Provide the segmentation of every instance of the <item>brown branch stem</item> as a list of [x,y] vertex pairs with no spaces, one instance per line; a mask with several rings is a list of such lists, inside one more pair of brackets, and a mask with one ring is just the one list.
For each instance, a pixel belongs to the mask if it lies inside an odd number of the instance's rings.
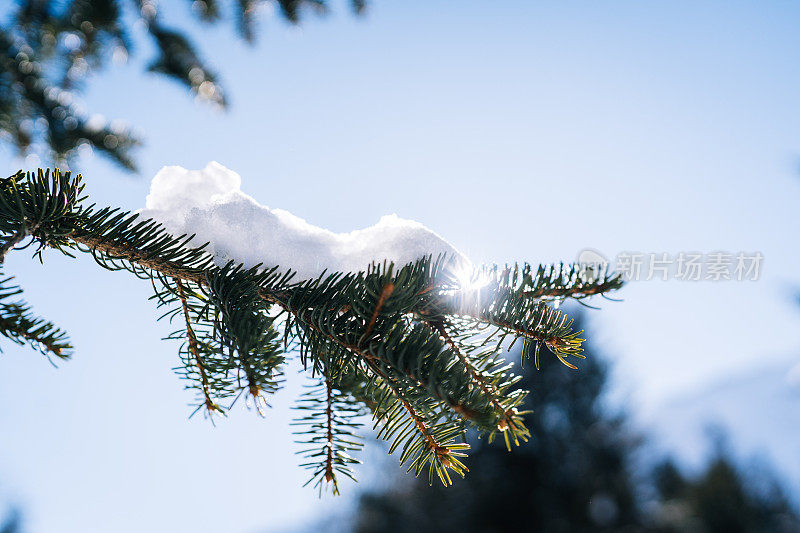
[[571,288],[567,287],[555,288],[543,288],[532,290],[522,292],[522,296],[535,299],[564,297],[581,298],[604,293],[608,291],[608,287],[604,284],[587,287]]
[[3,264],[6,256],[15,246],[25,238],[28,234],[27,228],[22,228],[13,234],[0,248],[0,264]]
[[325,470],[325,478],[328,483],[334,480],[333,465],[333,408],[332,404],[333,400],[333,395],[331,382],[326,377],[325,382],[326,384],[327,394],[326,398],[327,402],[326,412],[327,418],[327,454]]
[[391,295],[395,287],[392,282],[387,282],[383,287],[375,308],[366,329],[359,342],[360,345],[366,340],[367,340],[378,317],[381,310],[385,303]]
[[430,322],[426,321],[426,324],[437,332],[440,336],[450,347],[467,369],[480,390],[489,396],[492,404],[501,416],[507,427],[513,431],[518,430],[513,420],[512,412],[506,411],[497,399],[499,395],[496,389],[487,382],[485,377],[472,363],[466,355],[448,333],[443,322]]
[[[201,271],[185,267],[175,262],[159,260],[140,250],[132,249],[110,239],[104,239],[87,235],[74,234],[70,237],[76,242],[109,256],[130,261],[142,267],[159,272],[174,279],[186,281],[205,286],[208,284],[205,274]],[[360,348],[324,332],[316,325],[302,320],[302,313],[291,308],[284,300],[284,294],[274,293],[260,287],[257,292],[261,298],[267,301],[278,305],[313,331],[357,355],[367,362],[376,362],[382,360]],[[460,404],[453,405],[450,401],[437,395],[438,399],[448,404],[460,415],[468,419],[471,417],[471,410]],[[393,284],[387,284],[382,292],[379,304],[372,316],[377,321],[377,313],[391,294],[394,288]],[[425,388],[422,382],[416,377],[406,372],[420,386]],[[374,319],[370,322],[374,326]]]
[[378,375],[392,392],[412,420],[430,448],[434,451],[438,459],[442,460],[445,466],[449,466],[449,462],[445,463],[450,452],[447,448],[438,443],[433,436],[424,421],[417,413],[408,401],[404,397],[398,388],[394,385],[389,377],[372,361],[367,361],[367,365]]
[[[45,339],[41,338],[36,334],[39,332],[38,328],[32,332],[24,328],[19,320],[12,318],[6,318],[4,317],[0,319],[0,330],[4,330],[10,332],[32,345],[37,344],[43,346],[46,350],[59,357],[65,357],[63,353],[63,347],[57,345],[53,342],[49,342]],[[12,304],[7,306],[7,308],[14,307]]]
[[189,351],[195,360],[195,365],[198,369],[201,379],[201,384],[205,400],[205,406],[210,411],[219,409],[210,397],[210,387],[204,363],[200,355],[196,336],[192,328],[188,306],[182,282],[177,278],[173,278],[176,284],[181,302],[187,330],[188,347]]

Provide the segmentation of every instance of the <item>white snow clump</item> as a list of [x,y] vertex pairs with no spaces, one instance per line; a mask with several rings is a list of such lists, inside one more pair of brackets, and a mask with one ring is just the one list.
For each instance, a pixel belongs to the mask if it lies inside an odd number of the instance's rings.
[[200,245],[207,242],[216,264],[221,266],[232,260],[250,268],[260,263],[266,268],[278,266],[283,270],[291,269],[297,273],[294,281],[316,278],[326,269],[328,273],[365,271],[373,262],[381,263],[385,260],[401,266],[428,255],[444,254],[457,264],[468,265],[470,261],[445,240],[419,222],[400,218],[395,214],[383,216],[374,226],[346,233],[337,233],[311,224],[287,211],[263,206],[241,190],[241,177],[235,172],[212,160],[203,170],[188,170],[178,166],[165,166],[153,178],[145,209],[139,211],[140,216],[158,221],[174,236],[195,234],[192,244]]

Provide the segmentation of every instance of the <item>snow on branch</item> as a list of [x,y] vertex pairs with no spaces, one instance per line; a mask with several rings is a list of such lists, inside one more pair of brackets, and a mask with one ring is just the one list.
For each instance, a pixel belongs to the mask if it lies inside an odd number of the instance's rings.
[[[316,486],[338,492],[337,474],[350,478],[361,444],[355,432],[361,412],[371,412],[377,433],[416,475],[427,469],[429,479],[451,484],[451,474],[465,475],[466,430],[502,437],[508,447],[522,445],[530,435],[523,419],[526,392],[501,349],[522,338],[524,355],[546,345],[565,365],[576,368],[566,357],[582,358],[582,338],[567,315],[549,304],[565,298],[582,299],[620,288],[620,277],[606,271],[587,279],[575,266],[539,266],[475,267],[449,243],[418,222],[387,216],[370,228],[339,234],[317,227],[285,211],[265,207],[241,191],[241,177],[216,162],[199,171],[165,166],[154,179],[144,209],[137,214],[88,203],[82,178],[58,170],[16,174],[0,182],[0,250],[7,252],[28,247],[43,262],[48,248],[66,254],[89,253],[106,269],[128,271],[151,282],[163,317],[176,321],[180,329],[168,337],[180,342],[178,372],[197,395],[197,407],[208,416],[224,415],[242,395],[264,415],[269,397],[284,382],[286,357],[295,352],[317,391],[301,398],[302,452]],[[1,335],[65,358],[73,349],[60,329],[30,314],[28,305],[3,302]],[[0,282],[0,300],[19,291]]]
[[468,260],[444,239],[420,223],[393,215],[384,216],[374,226],[346,233],[338,233],[313,225],[285,210],[266,207],[241,190],[241,176],[217,162],[210,162],[203,170],[188,170],[178,166],[166,166],[153,178],[145,209],[140,212],[141,216],[158,221],[173,235],[195,235],[192,243],[198,246],[207,242],[217,264],[221,267],[230,261],[250,267],[260,264],[267,268],[277,266],[296,271],[295,281],[316,278],[324,272],[357,272],[366,270],[370,264],[388,262],[400,265],[412,263],[428,255],[443,255],[468,266]]

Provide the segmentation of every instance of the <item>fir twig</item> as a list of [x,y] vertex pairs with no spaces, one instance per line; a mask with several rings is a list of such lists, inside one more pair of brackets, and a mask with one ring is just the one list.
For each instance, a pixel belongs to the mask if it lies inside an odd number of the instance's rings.
[[[448,471],[451,469],[462,476],[469,470],[455,455],[465,455],[456,452],[452,452],[450,448],[437,440],[425,422],[395,384],[391,380],[375,363],[371,361],[367,363],[371,370],[379,376],[392,393],[407,414],[426,444],[427,451],[419,453],[416,460],[409,466],[409,470],[416,468],[418,472],[425,463],[430,463],[431,478],[434,469],[444,485],[447,486],[453,484]],[[457,447],[461,449],[468,448],[467,444]],[[398,444],[403,437],[398,437]],[[385,427],[389,427],[387,422]]]
[[194,360],[200,376],[201,382],[201,387],[204,398],[204,404],[208,413],[217,412],[223,412],[221,408],[211,399],[210,387],[204,361],[200,353],[197,339],[192,326],[184,288],[181,280],[177,278],[173,278],[177,287],[185,320],[188,349]]
[[30,307],[26,302],[19,300],[8,303],[4,300],[22,293],[22,288],[12,283],[13,277],[0,278],[0,334],[18,344],[27,344],[44,355],[53,355],[64,360],[70,357],[73,347],[69,342],[66,333],[50,322],[33,315]]
[[327,441],[325,472],[325,480],[329,483],[334,480],[333,463],[333,392],[331,383],[329,379],[325,377],[326,397],[326,407]]
[[371,333],[379,314],[385,303],[391,295],[394,290],[394,284],[391,282],[387,282],[383,287],[380,295],[372,315],[365,331],[361,338],[360,345],[368,338],[370,333]]
[[[474,365],[448,332],[443,322],[426,322],[430,327],[437,331],[468,370],[478,388],[490,398],[491,403],[497,412],[500,419],[498,426],[503,433],[510,431],[515,445],[519,445],[519,438],[526,442],[530,434],[523,424],[516,409],[512,407],[507,409],[501,404],[500,393]],[[510,451],[510,440],[506,437],[507,446]]]
[[0,249],[0,264],[3,264],[8,253],[27,236],[27,229],[23,227],[23,228],[12,234],[10,238],[6,241]]

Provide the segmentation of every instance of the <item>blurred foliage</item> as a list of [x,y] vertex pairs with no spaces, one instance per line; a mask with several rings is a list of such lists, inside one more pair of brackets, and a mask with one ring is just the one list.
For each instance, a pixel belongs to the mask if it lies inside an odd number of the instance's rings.
[[[77,100],[91,74],[104,70],[111,63],[125,62],[138,46],[136,29],[141,28],[157,49],[157,56],[147,66],[148,71],[165,76],[180,83],[199,99],[219,108],[226,108],[227,102],[217,75],[208,66],[185,31],[164,25],[156,0],[18,0],[0,27],[0,139],[22,154],[35,152],[55,162],[66,163],[82,150],[95,149],[130,171],[137,167],[131,151],[140,143],[140,137],[128,125],[96,115],[91,117]],[[233,21],[241,38],[252,43],[256,35],[256,15],[262,8],[275,7],[284,20],[297,25],[306,9],[323,14],[327,9],[326,0],[242,0],[222,3],[215,0],[196,0],[186,5],[196,19],[208,24],[224,20]],[[360,13],[365,7],[364,0],[352,0],[353,9]],[[122,97],[147,97],[119,92]]]
[[737,468],[733,460],[720,449],[701,474],[693,478],[686,478],[673,461],[669,459],[657,466],[653,476],[659,499],[652,515],[653,530],[662,533],[675,533],[687,531],[695,531],[713,533],[800,532],[800,518],[793,509],[787,496],[775,478],[770,475],[755,476],[745,474]]
[[[629,427],[623,414],[609,413],[603,404],[609,372],[589,342],[588,356],[577,373],[543,356],[540,372],[530,364],[523,373],[522,387],[531,390],[524,407],[535,411],[530,417],[531,441],[508,452],[504,447],[473,439],[467,478],[457,480],[450,489],[417,481],[391,483],[385,492],[365,493],[361,497],[352,528],[356,532],[421,533],[438,531],[481,532],[597,532],[626,531],[668,533],[688,532],[709,533],[800,532],[800,520],[774,477],[765,474],[758,482],[740,472],[728,455],[718,452],[701,475],[694,478],[685,477],[672,460],[665,460],[649,476],[641,475],[633,468],[640,440]],[[575,320],[577,329],[586,328],[582,315]]]
[[22,533],[22,520],[21,515],[18,510],[12,509],[3,520],[0,524],[0,533]]

